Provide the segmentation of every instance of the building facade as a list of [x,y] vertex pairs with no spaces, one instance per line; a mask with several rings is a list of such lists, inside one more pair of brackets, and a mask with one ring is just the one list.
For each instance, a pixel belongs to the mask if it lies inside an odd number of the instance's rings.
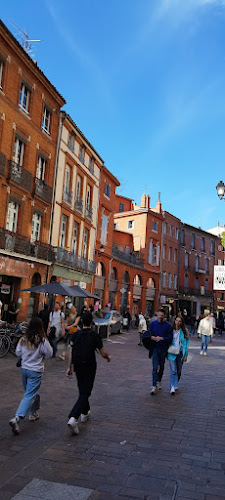
[[10,300],[20,304],[19,319],[29,319],[39,306],[39,296],[21,292],[23,288],[46,282],[54,259],[54,253],[50,244],[50,235],[53,185],[54,181],[55,159],[60,110],[65,101],[32,59],[27,54],[2,22],[0,22],[0,191],[2,208],[0,214],[0,298],[3,305],[3,318],[7,318],[7,310]]
[[171,214],[163,210],[163,223],[162,227],[161,250],[160,272],[159,289],[160,303],[167,311],[167,316],[174,316],[178,311],[178,278],[179,256],[179,242],[180,224],[180,220]]
[[[224,266],[225,266],[225,248],[222,243],[222,237],[224,236],[225,230],[225,226],[218,223],[218,225],[213,228],[209,229],[210,230],[206,231],[215,236],[217,236],[216,244],[215,261],[215,265]],[[218,314],[221,312],[225,312],[225,290],[223,291],[219,291],[215,290],[214,293],[214,311]]]
[[217,237],[199,228],[196,228],[187,224],[181,223],[180,228],[179,272],[179,307],[183,314],[189,318],[193,315],[198,315],[208,309],[214,309],[213,279],[213,272],[215,261],[215,253]]

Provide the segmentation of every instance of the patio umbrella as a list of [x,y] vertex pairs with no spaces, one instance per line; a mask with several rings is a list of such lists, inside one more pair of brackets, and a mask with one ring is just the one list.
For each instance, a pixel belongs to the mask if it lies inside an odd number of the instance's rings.
[[21,290],[24,291],[38,293],[44,293],[55,294],[64,296],[79,297],[88,297],[87,292],[78,286],[76,286],[74,290],[73,288],[75,287],[71,287],[59,282],[53,282],[48,284],[40,285],[25,289]]
[[100,300],[102,299],[98,296],[89,292],[88,291],[83,289],[77,285],[72,285],[74,286],[70,286],[69,288],[75,291],[78,290],[82,290],[83,294],[82,297],[89,298],[93,298],[99,300]]

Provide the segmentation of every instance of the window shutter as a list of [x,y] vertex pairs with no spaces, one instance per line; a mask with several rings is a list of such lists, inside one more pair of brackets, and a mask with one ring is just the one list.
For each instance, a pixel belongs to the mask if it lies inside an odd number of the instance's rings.
[[153,264],[153,244],[151,243],[149,243],[149,264]]
[[159,259],[160,247],[161,246],[157,245],[156,260],[156,265],[159,266]]

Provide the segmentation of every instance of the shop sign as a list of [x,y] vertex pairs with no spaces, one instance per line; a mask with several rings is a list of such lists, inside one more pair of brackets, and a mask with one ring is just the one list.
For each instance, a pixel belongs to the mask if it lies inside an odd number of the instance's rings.
[[0,256],[0,274],[2,275],[6,275],[21,278],[28,278],[30,274],[30,270],[29,265],[27,262],[17,260],[7,257]]
[[1,290],[0,290],[2,294],[10,294],[10,290],[11,286],[9,285],[2,284],[1,286]]
[[80,288],[84,289],[85,291],[86,289],[86,287],[87,283],[82,281],[78,281],[74,282],[75,285],[80,286]]
[[225,266],[219,266],[215,265],[214,268],[214,278],[213,289],[218,291],[223,290],[225,290]]

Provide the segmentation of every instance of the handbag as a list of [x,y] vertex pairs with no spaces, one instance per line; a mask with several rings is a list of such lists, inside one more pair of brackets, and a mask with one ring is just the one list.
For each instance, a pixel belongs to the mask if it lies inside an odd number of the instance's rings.
[[175,356],[179,355],[180,351],[180,345],[178,346],[170,345],[168,349],[168,353],[173,355],[177,355]]

